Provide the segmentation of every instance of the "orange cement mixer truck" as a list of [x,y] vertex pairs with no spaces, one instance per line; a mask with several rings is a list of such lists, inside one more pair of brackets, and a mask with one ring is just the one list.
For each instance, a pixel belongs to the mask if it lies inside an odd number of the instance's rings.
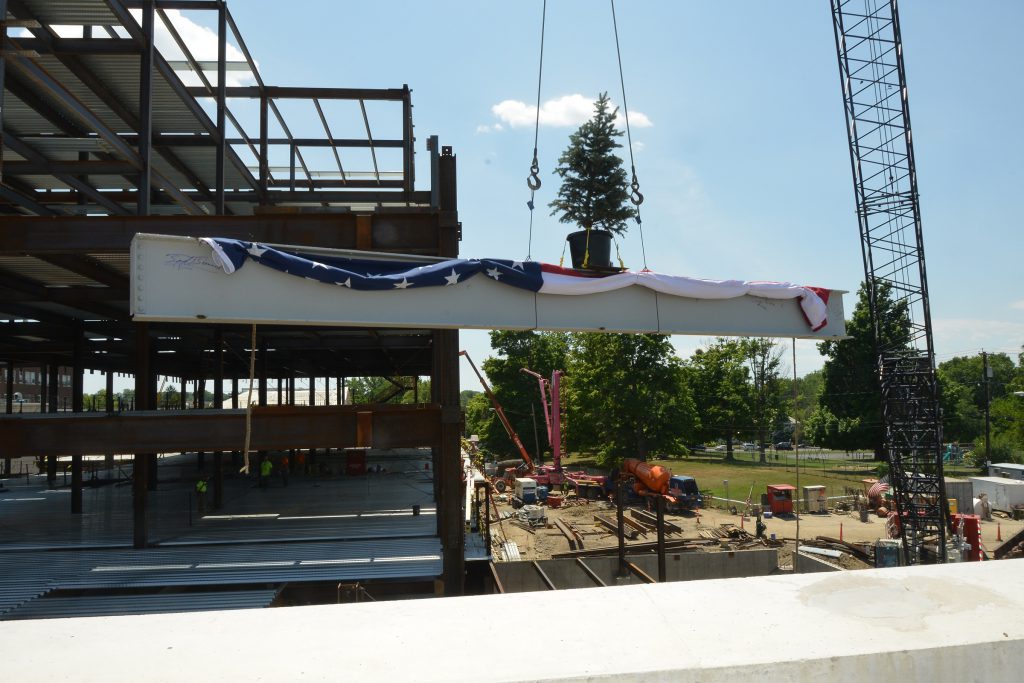
[[659,465],[653,465],[641,460],[629,458],[623,461],[622,469],[624,473],[633,477],[635,481],[634,491],[641,496],[663,496],[667,502],[666,509],[671,512],[695,509],[703,503],[694,477],[681,475],[673,475],[669,469]]

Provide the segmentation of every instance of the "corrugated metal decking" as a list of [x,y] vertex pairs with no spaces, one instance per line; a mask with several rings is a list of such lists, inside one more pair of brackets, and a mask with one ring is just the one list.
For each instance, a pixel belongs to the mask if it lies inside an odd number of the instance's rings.
[[1,618],[6,621],[34,619],[174,613],[219,610],[265,608],[276,598],[277,590],[253,591],[206,591],[202,592],[61,597],[43,597],[32,600]]

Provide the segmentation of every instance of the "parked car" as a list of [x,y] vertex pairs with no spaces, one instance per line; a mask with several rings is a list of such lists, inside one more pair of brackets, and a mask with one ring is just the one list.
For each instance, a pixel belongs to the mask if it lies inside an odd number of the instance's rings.
[[711,448],[710,450],[717,451],[727,451],[728,449],[727,445],[725,444],[720,444]]
[[782,442],[778,442],[775,446],[776,450],[794,450],[790,441],[784,441]]
[[756,447],[754,443],[750,442],[744,442],[742,445],[742,449],[745,451],[752,451],[756,450]]

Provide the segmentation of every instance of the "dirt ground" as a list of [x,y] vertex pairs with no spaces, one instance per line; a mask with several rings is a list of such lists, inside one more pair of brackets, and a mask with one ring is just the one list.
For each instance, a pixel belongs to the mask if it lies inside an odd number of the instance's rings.
[[[506,538],[516,543],[522,560],[550,559],[553,555],[570,552],[568,541],[555,525],[556,518],[575,525],[583,536],[585,550],[617,547],[617,537],[594,520],[597,514],[615,521],[616,509],[609,501],[582,501],[559,508],[545,508],[547,524],[528,530],[516,522],[517,513],[508,502],[496,502],[498,512],[512,516],[490,526],[497,558],[501,559],[500,542]],[[798,533],[802,543],[824,536],[856,543],[871,543],[886,536],[885,519],[871,514],[865,523],[860,521],[858,513],[831,512],[824,514],[805,514],[765,519],[766,537],[773,535],[784,544],[779,546],[779,566],[786,568],[792,566],[792,555]],[[689,540],[704,550],[713,552],[720,549],[720,543],[706,538],[700,532],[720,528],[724,524],[741,528],[753,535],[755,523],[754,517],[730,514],[727,510],[711,509],[679,514],[666,514],[665,520],[681,527],[683,532],[667,534],[667,541]],[[1004,542],[1024,528],[1024,523],[996,517],[991,522],[981,522],[983,547],[991,553],[1002,543],[996,539],[1000,534]],[[845,569],[866,568],[866,564],[847,553],[838,561]],[[627,551],[629,545],[656,542],[656,533],[652,531],[627,542]]]

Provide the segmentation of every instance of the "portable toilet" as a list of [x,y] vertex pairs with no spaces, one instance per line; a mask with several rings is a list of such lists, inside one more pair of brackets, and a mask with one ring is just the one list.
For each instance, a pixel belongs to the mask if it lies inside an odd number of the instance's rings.
[[536,480],[529,478],[516,478],[514,490],[515,497],[520,499],[525,504],[537,504],[537,484]]
[[767,485],[767,492],[769,500],[769,505],[771,512],[775,515],[786,513],[793,514],[793,502],[795,487],[787,484]]
[[827,513],[827,504],[826,487],[822,485],[803,486],[803,494],[804,506],[807,512],[812,513]]

